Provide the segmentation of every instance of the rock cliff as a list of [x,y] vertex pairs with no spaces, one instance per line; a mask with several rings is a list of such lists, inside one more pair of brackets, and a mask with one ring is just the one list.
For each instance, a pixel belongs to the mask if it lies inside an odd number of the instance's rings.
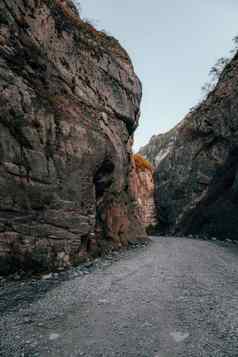
[[139,150],[139,154],[147,160],[152,163],[154,167],[157,167],[158,165],[171,149],[171,148],[174,144],[176,136],[177,130],[176,132],[176,127],[166,133],[157,135],[153,135],[148,144],[143,147]]
[[157,226],[157,211],[155,201],[155,193],[154,172],[154,168],[149,162],[144,160],[142,156],[136,154],[133,158],[134,160],[135,170],[133,170],[134,176],[134,183],[133,187],[135,188],[135,196],[137,200],[138,204],[138,214],[142,223],[149,231],[153,231],[153,227]]
[[159,203],[160,227],[162,231],[178,234],[198,234],[219,237],[223,239],[227,238],[238,239],[238,231],[237,217],[238,211],[238,93],[237,89],[238,79],[238,56],[237,54],[225,68],[221,75],[216,87],[201,104],[191,111],[179,125],[168,134],[153,138],[152,144],[140,151],[151,160],[151,154],[156,165],[156,193]]
[[76,8],[71,1],[51,0],[0,0],[0,210],[0,273],[8,273],[16,269],[49,270],[61,268],[80,263],[90,255],[95,256],[110,249],[128,245],[129,240],[145,238],[145,233],[136,213],[136,200],[131,189],[130,178],[133,174],[131,147],[133,133],[138,124],[141,95],[141,84],[135,74],[130,60],[126,52],[115,39],[95,30],[91,25],[81,20]]

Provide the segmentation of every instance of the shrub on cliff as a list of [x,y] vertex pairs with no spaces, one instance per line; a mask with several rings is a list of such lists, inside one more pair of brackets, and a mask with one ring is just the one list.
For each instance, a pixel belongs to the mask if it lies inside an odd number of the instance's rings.
[[153,172],[153,167],[149,161],[145,159],[140,155],[139,154],[135,154],[133,157],[134,159],[136,168],[142,170],[142,171],[149,170],[152,172]]

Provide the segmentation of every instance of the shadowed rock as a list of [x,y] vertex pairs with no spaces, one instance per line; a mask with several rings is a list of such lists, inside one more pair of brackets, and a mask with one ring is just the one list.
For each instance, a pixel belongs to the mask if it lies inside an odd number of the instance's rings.
[[238,211],[238,94],[237,90],[238,76],[238,56],[237,54],[225,68],[216,87],[200,105],[189,113],[181,123],[167,134],[153,138],[150,144],[140,152],[156,164],[156,193],[159,204],[160,226],[161,231],[182,234],[201,234],[223,238],[230,238],[237,239],[238,235],[237,215]]

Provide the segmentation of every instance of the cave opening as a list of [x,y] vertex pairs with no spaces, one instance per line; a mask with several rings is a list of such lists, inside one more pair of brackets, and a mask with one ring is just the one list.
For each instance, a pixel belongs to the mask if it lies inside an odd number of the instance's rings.
[[111,159],[107,158],[103,161],[103,163],[102,164],[95,174],[93,182],[95,187],[96,200],[97,202],[102,198],[104,194],[111,185],[112,185],[113,181],[113,173],[115,168],[115,164],[114,163]]
[[106,239],[107,235],[107,225],[106,221],[105,210],[107,207],[105,195],[109,190],[109,188],[113,185],[115,165],[111,158],[106,158],[100,166],[95,175],[93,181],[95,189],[96,207],[95,206],[96,214],[96,224],[95,228],[96,238],[103,245],[102,238]]

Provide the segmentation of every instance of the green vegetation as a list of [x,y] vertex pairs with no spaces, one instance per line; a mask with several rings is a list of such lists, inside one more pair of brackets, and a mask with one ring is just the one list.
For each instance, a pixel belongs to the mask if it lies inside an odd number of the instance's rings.
[[0,26],[1,24],[3,25],[7,25],[9,24],[11,19],[10,18],[9,14],[7,12],[4,8],[0,8]]
[[149,236],[152,235],[156,235],[156,232],[158,232],[158,225],[154,225],[150,224],[150,225],[146,227],[146,232]]
[[48,0],[47,3],[48,7],[50,7],[50,8],[55,6],[55,0]]
[[203,94],[204,93],[206,97],[210,92],[214,90],[217,84],[219,79],[227,65],[229,64],[233,56],[237,53],[238,47],[238,36],[235,36],[233,39],[234,48],[230,51],[230,56],[228,57],[222,57],[218,59],[214,66],[213,65],[209,72],[209,76],[211,79],[210,81],[205,83],[201,89]]

